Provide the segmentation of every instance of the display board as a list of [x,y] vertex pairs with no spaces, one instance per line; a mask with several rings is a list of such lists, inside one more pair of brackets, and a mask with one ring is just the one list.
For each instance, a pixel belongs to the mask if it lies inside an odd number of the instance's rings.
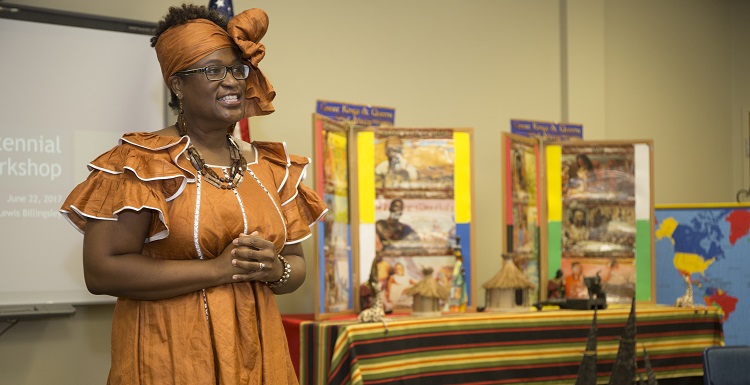
[[[384,293],[384,303],[387,310],[409,310],[412,298],[403,292],[423,278],[423,269],[430,268],[437,282],[447,287],[451,286],[456,259],[453,250],[458,238],[463,256],[463,269],[468,288],[472,288],[474,263],[473,252],[474,248],[472,225],[472,131],[468,129],[436,129],[382,128],[372,127],[356,131],[356,157],[358,189],[358,204],[356,222],[359,228],[357,245],[359,270],[358,285],[362,286],[374,273]],[[476,295],[468,289],[463,291],[468,297],[468,306],[473,306]]]
[[[546,281],[539,278],[547,276],[545,268],[546,264],[541,260],[540,243],[542,227],[540,225],[544,216],[542,174],[541,163],[541,150],[542,144],[540,140],[507,133],[503,132],[502,136],[504,189],[502,198],[504,213],[502,222],[505,233],[503,237],[503,251],[513,255],[515,264],[536,287],[528,293],[532,302],[546,298],[546,295],[539,296],[546,291]],[[498,267],[503,263],[498,255]]]
[[672,305],[690,289],[695,304],[720,308],[723,313],[723,329],[726,345],[750,345],[750,339],[745,322],[750,318],[750,262],[747,257],[750,253],[750,204],[719,203],[707,204],[661,205],[655,207],[655,243],[656,303]]
[[0,265],[0,305],[64,303],[73,304],[113,301],[110,297],[89,295],[84,283],[82,269],[82,236],[58,212],[61,204],[73,187],[88,175],[87,163],[116,144],[121,134],[131,131],[153,131],[165,127],[165,88],[154,51],[149,44],[151,24],[13,7],[4,3],[0,15],[0,48],[4,63],[0,77],[0,226],[3,230],[4,247]]
[[589,298],[583,278],[599,276],[609,303],[629,303],[634,296],[638,301],[651,302],[655,300],[653,277],[653,154],[651,141],[581,141],[550,144],[545,145],[545,169],[547,185],[547,266],[549,279],[559,269],[563,271],[567,298]]
[[350,211],[352,204],[352,187],[349,170],[350,160],[350,129],[347,123],[339,122],[318,114],[313,114],[314,155],[316,190],[324,200],[329,210],[323,222],[317,227],[316,248],[316,286],[315,319],[324,319],[336,315],[354,313],[356,292],[354,283],[357,272],[356,260],[353,256]]

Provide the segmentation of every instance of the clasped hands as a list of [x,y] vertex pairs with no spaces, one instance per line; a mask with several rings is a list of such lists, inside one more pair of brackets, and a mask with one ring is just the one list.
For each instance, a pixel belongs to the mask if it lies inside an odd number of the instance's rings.
[[236,282],[245,281],[251,281],[274,282],[280,279],[283,273],[283,265],[277,256],[273,243],[260,237],[256,231],[248,235],[239,233],[239,237],[233,240],[231,252],[231,263],[238,271],[233,274],[232,280]]

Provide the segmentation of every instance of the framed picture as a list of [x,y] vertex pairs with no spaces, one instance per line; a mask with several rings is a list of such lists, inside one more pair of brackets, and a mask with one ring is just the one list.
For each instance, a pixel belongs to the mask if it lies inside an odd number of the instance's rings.
[[[463,269],[467,288],[472,287],[473,267],[471,257],[474,244],[471,224],[472,210],[471,141],[472,131],[467,129],[429,129],[368,127],[357,131],[356,176],[358,183],[358,208],[355,222],[359,225],[357,246],[360,270],[358,285],[363,291],[372,274],[380,286],[381,293],[390,292],[386,283],[395,279],[406,281],[397,271],[396,264],[405,269],[411,281],[422,277],[422,268],[431,268],[435,278],[444,284],[451,282],[451,275],[446,275],[447,268],[456,265],[454,250],[458,246],[463,256]],[[406,300],[387,297],[385,301],[386,307],[402,308]],[[475,295],[466,288],[467,305],[471,305]]]
[[629,303],[633,297],[642,302],[655,302],[653,247],[653,153],[651,141],[612,141],[604,142],[580,141],[549,144],[545,145],[547,192],[547,262],[548,276],[560,269],[564,277],[567,298],[588,298],[588,292],[584,282],[585,277],[599,277],[609,303]]
[[349,163],[350,164],[349,140],[350,132],[348,124],[335,121],[321,115],[313,114],[314,149],[316,170],[316,190],[326,203],[329,211],[324,220],[318,227],[316,241],[316,278],[315,315],[316,319],[324,319],[336,315],[354,313],[356,289],[354,284],[357,271],[356,260],[352,253],[352,236],[350,215],[351,199]]
[[[507,253],[512,253],[515,257],[517,266],[532,283],[536,285],[536,289],[529,291],[530,300],[534,301],[546,298],[546,283],[539,277],[545,277],[544,265],[541,260],[540,245],[541,218],[543,218],[541,173],[541,144],[540,140],[507,133],[502,133],[503,161],[503,178],[504,182],[503,199],[504,204],[503,227],[505,231],[503,239],[503,250]],[[498,255],[499,261],[502,256]]]

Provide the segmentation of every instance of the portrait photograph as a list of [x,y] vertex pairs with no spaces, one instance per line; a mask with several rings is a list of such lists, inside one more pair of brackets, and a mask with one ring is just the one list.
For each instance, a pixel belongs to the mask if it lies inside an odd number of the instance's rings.
[[454,201],[450,199],[426,199],[376,198],[375,209],[376,253],[380,255],[402,256],[413,255],[443,255],[450,252],[455,236]]

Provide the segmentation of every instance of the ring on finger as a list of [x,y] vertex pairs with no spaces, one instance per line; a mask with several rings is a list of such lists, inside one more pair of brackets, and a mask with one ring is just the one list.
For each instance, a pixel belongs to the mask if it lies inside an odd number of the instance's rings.
[[263,262],[259,262],[259,267],[258,269],[259,271],[264,269],[265,265]]

